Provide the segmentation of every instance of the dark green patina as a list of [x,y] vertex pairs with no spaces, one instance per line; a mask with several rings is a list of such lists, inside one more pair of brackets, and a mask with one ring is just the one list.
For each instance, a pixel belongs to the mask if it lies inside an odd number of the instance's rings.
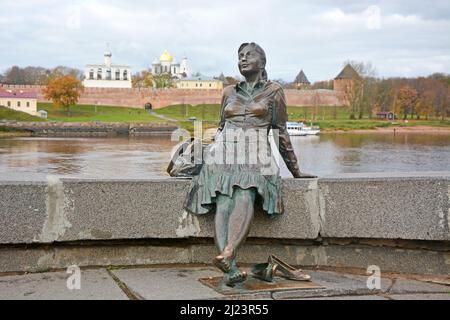
[[[205,151],[203,165],[199,174],[194,177],[185,204],[185,209],[193,214],[204,214],[215,210],[215,241],[220,253],[213,261],[216,266],[224,272],[224,283],[231,286],[246,279],[247,274],[239,269],[236,260],[237,251],[247,237],[255,209],[259,207],[272,217],[282,214],[283,208],[281,193],[281,177],[271,152],[268,137],[269,130],[273,129],[275,141],[282,157],[293,176],[297,178],[311,178],[315,176],[301,173],[286,128],[287,117],[285,96],[282,88],[279,84],[267,80],[267,74],[265,70],[266,58],[263,49],[254,43],[245,43],[239,49],[239,70],[246,80],[236,85],[228,87],[224,90],[221,107],[221,120],[215,140]],[[270,161],[263,162],[258,156],[254,162],[248,161],[255,151],[260,154],[261,150],[267,151]],[[258,138],[239,145],[240,140],[251,130],[257,133]],[[232,161],[221,162],[216,160],[225,158],[231,155]],[[244,162],[240,161],[240,155],[244,158]]]

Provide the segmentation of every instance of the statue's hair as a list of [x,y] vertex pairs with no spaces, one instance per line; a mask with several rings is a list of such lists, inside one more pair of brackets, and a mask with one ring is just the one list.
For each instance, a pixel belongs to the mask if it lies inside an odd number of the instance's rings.
[[267,72],[265,68],[266,62],[266,55],[263,49],[257,44],[253,42],[249,43],[242,43],[238,50],[238,55],[245,47],[249,46],[250,47],[258,53],[261,59],[263,67],[263,70],[261,75],[263,80],[267,80],[268,78]]

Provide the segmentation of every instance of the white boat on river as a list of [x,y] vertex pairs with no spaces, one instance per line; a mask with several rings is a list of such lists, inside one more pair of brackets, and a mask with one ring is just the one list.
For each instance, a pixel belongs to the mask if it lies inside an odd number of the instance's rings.
[[[305,126],[303,122],[287,122],[286,125],[287,130],[290,136],[299,136],[316,135],[320,133],[320,128],[316,126]],[[270,131],[269,135],[272,135],[272,131]]]

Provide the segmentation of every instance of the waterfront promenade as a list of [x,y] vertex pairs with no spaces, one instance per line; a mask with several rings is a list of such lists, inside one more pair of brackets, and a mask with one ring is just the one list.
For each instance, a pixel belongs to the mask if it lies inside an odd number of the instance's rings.
[[[353,174],[317,179],[283,179],[285,214],[272,221],[258,211],[247,241],[240,253],[242,263],[249,268],[250,263],[267,261],[268,254],[275,254],[289,263],[309,270],[316,284],[326,287],[306,290],[269,291],[254,293],[221,295],[197,280],[203,277],[215,277],[219,273],[208,265],[215,252],[213,237],[213,215],[191,216],[182,210],[182,201],[190,181],[185,179],[118,180],[61,178],[48,176],[46,181],[0,181],[0,298],[96,298],[198,299],[215,298],[324,298],[330,296],[334,299],[349,298],[385,299],[406,298],[448,298],[450,276],[450,172],[421,174],[415,173],[389,174]],[[81,267],[82,289],[73,291],[66,289],[67,267]],[[369,289],[367,268],[378,269],[382,279],[380,288]]]
[[312,276],[314,283],[324,287],[319,289],[256,291],[257,292],[235,293],[231,289],[226,294],[222,294],[201,283],[198,279],[202,278],[219,276],[220,272],[210,266],[175,265],[165,266],[128,267],[109,269],[104,268],[82,269],[80,273],[79,289],[75,288],[70,280],[71,275],[63,271],[15,275],[0,275],[0,299],[50,299],[75,300],[79,299],[100,300],[106,299],[117,300],[206,300],[213,299],[236,300],[286,300],[295,299],[320,300],[450,300],[450,281],[444,277],[398,274],[390,274],[382,275],[380,288],[367,288],[368,275],[358,274],[342,271],[308,271]]

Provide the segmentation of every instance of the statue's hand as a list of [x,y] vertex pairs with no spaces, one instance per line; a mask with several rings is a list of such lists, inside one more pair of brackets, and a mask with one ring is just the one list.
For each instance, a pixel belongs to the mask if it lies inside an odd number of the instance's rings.
[[304,173],[303,173],[299,171],[297,171],[297,173],[296,171],[294,175],[293,173],[294,178],[317,178],[317,176],[312,174]]

